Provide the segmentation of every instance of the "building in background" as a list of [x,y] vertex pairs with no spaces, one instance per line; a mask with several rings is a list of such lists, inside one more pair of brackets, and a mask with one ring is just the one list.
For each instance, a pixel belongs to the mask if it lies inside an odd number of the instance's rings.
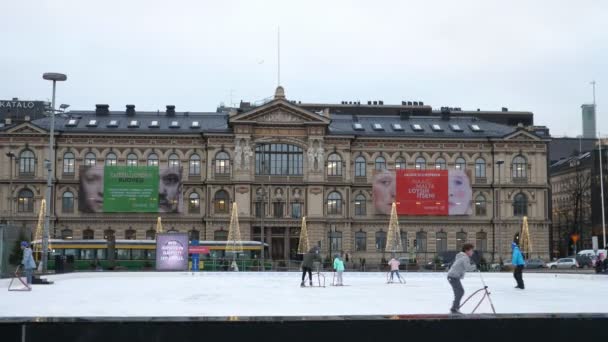
[[44,117],[45,112],[49,106],[49,102],[38,101],[20,100],[16,97],[11,100],[0,100],[0,126],[10,125],[37,119]]
[[597,134],[596,125],[596,121],[595,104],[584,104],[581,106],[582,112],[582,128],[583,138],[596,138]]
[[[53,189],[52,236],[66,239],[154,239],[157,217],[161,216],[165,230],[187,232],[195,240],[227,240],[231,203],[237,202],[243,240],[260,240],[262,228],[273,260],[296,259],[301,218],[306,215],[310,242],[321,246],[324,255],[337,252],[348,254],[351,262],[366,258],[368,269],[390,255],[385,249],[389,218],[384,208],[396,194],[374,188],[379,174],[394,174],[396,170],[457,170],[469,174],[467,189],[461,193],[471,197],[460,215],[403,215],[399,216],[404,253],[414,253],[420,264],[442,252],[459,250],[465,242],[472,242],[488,261],[508,260],[511,252],[510,243],[520,229],[523,216],[527,216],[534,245],[533,257],[549,258],[550,238],[548,164],[549,131],[543,127],[532,126],[532,113],[503,110],[497,112],[465,111],[453,108],[435,110],[421,102],[406,102],[399,105],[385,105],[380,101],[366,103],[304,104],[286,99],[281,86],[271,100],[256,106],[243,102],[240,108],[224,108],[215,112],[176,112],[174,106],[168,106],[165,112],[139,112],[131,105],[124,110],[110,111],[107,105],[98,105],[95,111],[74,110],[56,119],[56,182]],[[0,128],[0,210],[22,228],[34,227],[45,187],[46,173],[43,162],[47,157],[49,118],[40,118]],[[104,165],[149,166],[178,170],[166,178],[166,190],[158,190],[166,209],[156,212],[103,212],[99,198],[105,196],[96,186],[101,176],[87,171],[102,170]],[[15,156],[11,161],[6,155],[10,152]]]

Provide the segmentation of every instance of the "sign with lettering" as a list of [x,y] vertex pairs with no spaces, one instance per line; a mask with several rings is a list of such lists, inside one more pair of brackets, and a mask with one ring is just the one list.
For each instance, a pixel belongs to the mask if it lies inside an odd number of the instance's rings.
[[162,234],[157,234],[156,239],[157,246],[156,247],[156,270],[167,271],[182,271],[188,269],[188,234],[184,233],[164,233]]

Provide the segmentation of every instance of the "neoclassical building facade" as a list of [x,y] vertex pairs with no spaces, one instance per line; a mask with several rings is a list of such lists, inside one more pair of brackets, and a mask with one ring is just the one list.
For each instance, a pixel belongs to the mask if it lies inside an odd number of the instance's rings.
[[[51,233],[55,238],[102,239],[112,234],[118,239],[153,239],[158,213],[85,213],[80,209],[79,188],[81,166],[98,165],[165,165],[182,167],[182,203],[180,212],[161,214],[165,229],[188,233],[202,240],[226,240],[232,203],[237,203],[242,239],[259,241],[262,229],[273,260],[295,259],[302,217],[306,216],[310,242],[321,246],[323,254],[342,252],[354,260],[365,258],[368,264],[378,262],[384,257],[389,216],[378,211],[373,204],[372,181],[376,171],[401,169],[463,169],[471,174],[473,211],[469,216],[399,216],[404,252],[415,252],[419,262],[431,260],[438,252],[456,250],[465,242],[474,243],[488,261],[510,258],[510,242],[520,229],[523,216],[527,215],[534,248],[533,256],[549,257],[549,188],[547,176],[547,136],[532,126],[514,126],[481,119],[473,115],[455,115],[448,110],[434,111],[420,103],[399,105],[398,114],[376,113],[373,104],[337,105],[318,110],[286,99],[283,88],[278,87],[273,99],[259,106],[208,113],[176,112],[172,105],[164,112],[137,112],[131,105],[124,111],[109,111],[108,106],[98,105],[95,111],[73,111],[56,121],[55,173]],[[28,232],[34,229],[45,190],[47,173],[44,160],[48,158],[48,117],[0,128],[0,208],[2,216]]]

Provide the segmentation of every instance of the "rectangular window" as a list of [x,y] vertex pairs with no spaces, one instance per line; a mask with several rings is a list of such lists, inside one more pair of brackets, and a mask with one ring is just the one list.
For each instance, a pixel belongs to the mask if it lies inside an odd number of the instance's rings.
[[298,202],[295,202],[291,204],[291,217],[294,218],[301,218],[302,216],[302,203]]
[[363,131],[364,129],[361,123],[354,123],[353,126],[354,130]]
[[110,120],[108,124],[107,123],[107,127],[117,127],[118,125],[118,121],[116,120]]
[[404,130],[401,124],[397,123],[396,124],[392,124],[393,130],[398,131],[402,131]]
[[172,121],[170,125],[170,128],[179,128],[180,126],[179,122],[177,121]]
[[282,218],[284,215],[283,208],[284,210],[284,203],[282,202],[275,202],[274,204],[273,202],[273,207],[274,217],[278,218]]
[[482,130],[479,125],[475,124],[471,124],[473,125],[470,125],[471,129],[475,132],[481,132]]
[[373,129],[379,131],[383,130],[383,129],[382,125],[378,123],[374,123],[373,125]]
[[193,121],[191,125],[191,128],[199,128],[200,126],[200,125],[199,121]]
[[159,126],[159,121],[155,120],[151,121],[151,122],[149,126],[149,128],[158,128]]
[[364,232],[357,232],[355,235],[355,250],[358,251],[366,251],[366,233]]
[[129,124],[129,128],[135,128],[139,127],[139,124],[137,120],[131,120]]
[[434,131],[438,132],[443,131],[443,130],[440,125],[436,124],[432,124],[432,126],[431,126],[433,130]]
[[424,130],[420,124],[412,124],[411,126],[414,131],[424,131]]
[[87,127],[97,127],[97,120],[89,120],[89,123],[88,121]]
[[450,127],[452,131],[457,132],[461,132],[463,131],[461,127],[457,124],[451,124]]

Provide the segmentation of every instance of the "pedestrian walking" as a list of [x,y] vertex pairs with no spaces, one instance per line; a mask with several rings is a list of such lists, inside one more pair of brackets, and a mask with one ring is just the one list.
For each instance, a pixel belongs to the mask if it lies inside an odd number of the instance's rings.
[[454,263],[451,266],[448,273],[448,280],[454,292],[454,298],[450,312],[454,314],[461,314],[460,309],[460,302],[464,294],[464,290],[461,283],[461,279],[463,279],[466,272],[474,271],[476,269],[476,265],[471,263],[471,255],[472,257],[474,245],[467,243],[462,246],[462,251],[456,255]]

